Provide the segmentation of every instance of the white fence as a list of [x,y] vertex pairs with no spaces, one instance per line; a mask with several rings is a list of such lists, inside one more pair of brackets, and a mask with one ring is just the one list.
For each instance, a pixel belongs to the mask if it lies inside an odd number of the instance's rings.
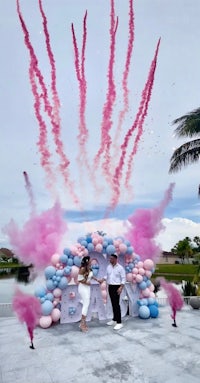
[[[0,303],[0,318],[3,317],[11,317],[15,316],[15,315],[12,310],[12,303]],[[159,307],[167,305],[167,298],[165,297],[158,297],[160,298],[156,298],[156,300],[158,303]],[[192,296],[187,296],[182,298],[184,298],[185,305],[186,304],[188,304],[191,297]]]

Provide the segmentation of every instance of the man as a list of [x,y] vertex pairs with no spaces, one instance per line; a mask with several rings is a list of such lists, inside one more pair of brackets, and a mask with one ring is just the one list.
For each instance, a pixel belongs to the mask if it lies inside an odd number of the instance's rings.
[[120,299],[120,295],[123,289],[126,280],[125,275],[125,271],[123,267],[118,263],[118,256],[115,254],[111,254],[110,257],[110,263],[107,267],[106,271],[106,275],[100,282],[106,280],[108,286],[108,290],[111,301],[113,312],[113,319],[106,324],[110,326],[115,324],[114,329],[115,330],[120,330],[123,326],[121,322],[121,316]]

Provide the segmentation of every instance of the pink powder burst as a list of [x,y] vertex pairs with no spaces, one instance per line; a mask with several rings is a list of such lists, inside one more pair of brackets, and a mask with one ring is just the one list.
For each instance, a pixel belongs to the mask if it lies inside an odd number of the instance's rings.
[[42,269],[50,263],[51,258],[54,253],[59,251],[60,243],[63,236],[67,229],[67,225],[63,217],[63,212],[59,203],[55,203],[55,205],[50,209],[41,213],[40,215],[32,215],[21,230],[13,220],[2,230],[8,235],[10,243],[16,255],[23,263],[28,264],[33,263],[36,269]]

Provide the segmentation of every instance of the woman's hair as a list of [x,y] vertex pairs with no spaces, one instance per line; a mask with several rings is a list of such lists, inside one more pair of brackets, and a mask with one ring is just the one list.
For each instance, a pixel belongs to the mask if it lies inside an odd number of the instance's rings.
[[90,256],[84,256],[82,259],[81,263],[81,267],[86,267],[90,260]]

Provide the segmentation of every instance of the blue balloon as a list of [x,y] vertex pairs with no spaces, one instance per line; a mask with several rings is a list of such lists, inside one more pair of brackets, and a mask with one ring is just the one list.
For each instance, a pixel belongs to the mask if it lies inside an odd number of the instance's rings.
[[148,319],[150,316],[150,311],[149,307],[148,307],[144,305],[143,305],[139,307],[139,317],[142,319]]
[[40,298],[45,296],[46,294],[46,288],[42,286],[38,287],[37,287],[35,291],[35,296]]
[[52,301],[53,303],[54,297],[55,296],[51,293],[47,293],[46,295],[46,299]]
[[108,243],[108,245],[113,245],[113,239],[111,238],[106,238],[106,239]]
[[63,251],[64,254],[68,256],[71,255],[71,250],[69,248],[65,248]]
[[104,240],[103,242],[103,246],[105,249],[108,245],[108,241]]
[[88,247],[87,248],[89,252],[92,252],[94,250],[94,246],[93,243],[88,243]]
[[131,244],[129,240],[124,240],[124,242],[129,248],[131,245]]
[[61,276],[56,276],[56,281],[59,282],[60,282],[61,278]]
[[69,258],[68,261],[68,266],[73,266],[73,262],[74,263],[72,258]]
[[47,280],[46,285],[48,290],[50,291],[54,290],[55,286],[52,279],[48,279],[50,280]]
[[109,244],[106,249],[107,256],[108,255],[110,255],[116,252],[114,251],[116,250],[114,245],[110,244]]
[[92,241],[92,240],[91,236],[88,236],[86,237],[87,243],[91,243]]
[[75,266],[80,267],[81,265],[81,257],[77,256],[74,256],[74,265],[77,265]]
[[81,245],[85,247],[86,249],[88,245],[88,242],[85,240],[82,240],[81,243]]
[[77,242],[81,244],[81,242],[85,240],[85,237],[79,237],[77,240]]
[[138,285],[141,290],[147,289],[146,288],[147,286],[145,281],[141,281],[143,282],[139,283],[139,285]]
[[153,305],[155,302],[155,298],[151,297],[149,298],[148,299],[148,303],[149,305]]
[[131,261],[128,265],[132,272],[133,267],[134,269],[134,265]]
[[50,315],[54,307],[52,302],[48,300],[45,301],[45,302],[41,304],[41,309],[42,313],[45,317],[45,315]]
[[44,303],[45,301],[45,297],[41,297],[40,300],[41,303]]
[[56,268],[53,266],[50,266],[46,267],[44,271],[46,279],[50,279],[51,278],[55,275],[56,271]]
[[127,246],[127,250],[126,253],[129,254],[129,255],[133,253],[133,248],[134,247],[130,246],[128,248]]
[[141,301],[141,307],[143,305],[148,306],[148,299],[146,298],[142,298]]
[[151,318],[157,318],[159,311],[157,306],[155,305],[149,305],[150,314]]
[[64,273],[64,271],[62,268],[61,270],[57,270],[56,272],[56,276],[58,276],[62,277]]
[[146,281],[147,288],[148,287],[153,283],[148,279],[147,281]]
[[66,288],[68,284],[67,278],[63,276],[60,281],[58,285],[58,289],[59,288],[62,290]]
[[60,257],[60,262],[64,263],[62,264],[67,264],[68,260],[68,256],[66,254],[62,254]]
[[68,276],[70,275],[71,271],[71,267],[70,266],[66,266],[64,269],[64,274]]

